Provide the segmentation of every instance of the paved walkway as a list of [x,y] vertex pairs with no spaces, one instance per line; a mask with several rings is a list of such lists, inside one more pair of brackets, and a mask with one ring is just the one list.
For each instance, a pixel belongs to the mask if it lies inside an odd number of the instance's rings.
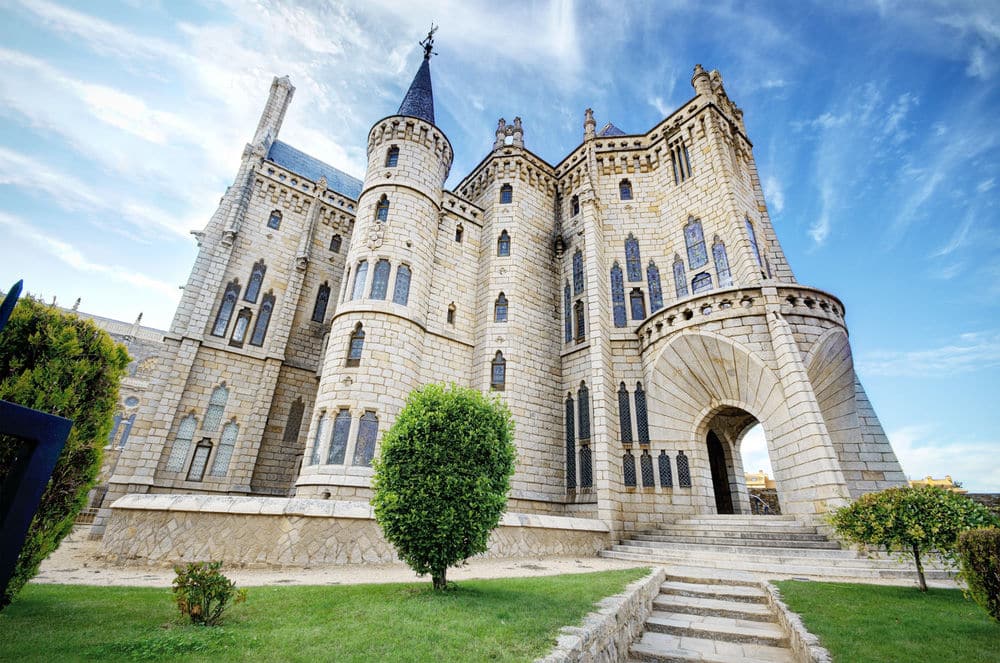
[[[53,554],[43,562],[39,573],[31,582],[117,586],[136,586],[169,587],[175,575],[171,568],[145,565],[118,566],[97,559],[100,542],[87,539],[85,528],[74,530]],[[407,582],[429,582],[429,577],[420,578],[404,564],[385,564],[379,565],[328,566],[308,568],[256,569],[224,567],[223,572],[240,586],[284,585],[320,585]],[[649,565],[639,562],[589,557],[546,557],[514,559],[473,559],[466,566],[448,569],[448,580],[483,578],[541,576],[641,567]]]

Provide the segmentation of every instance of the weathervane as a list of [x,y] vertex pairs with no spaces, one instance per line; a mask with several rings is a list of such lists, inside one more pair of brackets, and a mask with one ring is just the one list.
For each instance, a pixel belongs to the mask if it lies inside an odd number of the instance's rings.
[[433,24],[433,22],[426,38],[419,43],[424,49],[424,59],[429,60],[432,55],[436,55],[437,53],[433,51],[433,36],[439,27]]

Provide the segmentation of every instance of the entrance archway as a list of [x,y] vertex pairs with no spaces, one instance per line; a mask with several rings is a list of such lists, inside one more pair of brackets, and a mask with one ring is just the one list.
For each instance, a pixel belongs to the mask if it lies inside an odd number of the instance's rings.
[[707,437],[707,443],[711,474],[717,512],[721,514],[735,514],[731,488],[725,453],[721,442],[714,431],[709,430]]
[[706,419],[701,430],[708,458],[715,509],[718,514],[738,514],[749,515],[755,512],[751,504],[751,498],[747,488],[740,446],[748,431],[752,429],[759,423],[756,417],[745,410],[735,406],[723,406],[710,413]]

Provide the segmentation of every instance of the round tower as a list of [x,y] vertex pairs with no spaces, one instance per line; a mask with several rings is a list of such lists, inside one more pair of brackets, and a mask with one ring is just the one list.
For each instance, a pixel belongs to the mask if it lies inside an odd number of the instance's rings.
[[435,125],[429,62],[433,44],[431,33],[424,42],[424,58],[397,112],[373,124],[368,137],[368,164],[336,311],[332,320],[308,441],[296,488],[298,497],[370,498],[371,461],[382,432],[395,420],[409,392],[422,384],[420,368],[428,317],[430,292],[444,186],[454,155],[447,137]]

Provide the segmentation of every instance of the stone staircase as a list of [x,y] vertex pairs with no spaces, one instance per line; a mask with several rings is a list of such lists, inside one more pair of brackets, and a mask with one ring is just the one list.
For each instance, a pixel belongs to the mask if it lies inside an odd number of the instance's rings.
[[758,581],[728,573],[721,577],[707,576],[685,569],[668,575],[653,603],[653,610],[645,622],[645,630],[629,649],[629,662],[770,663],[793,663],[796,659],[790,647],[790,638],[783,628]]
[[[843,549],[838,542],[829,540],[814,527],[800,524],[791,516],[762,516],[717,515],[688,518],[661,529],[636,534],[600,554],[605,557],[644,562],[655,565],[692,567],[706,570],[745,571],[764,578],[777,579],[793,577],[861,582],[900,581],[915,579],[915,571],[909,559],[893,556],[867,557],[853,550]],[[927,580],[950,581],[951,574],[933,560],[924,560]]]

